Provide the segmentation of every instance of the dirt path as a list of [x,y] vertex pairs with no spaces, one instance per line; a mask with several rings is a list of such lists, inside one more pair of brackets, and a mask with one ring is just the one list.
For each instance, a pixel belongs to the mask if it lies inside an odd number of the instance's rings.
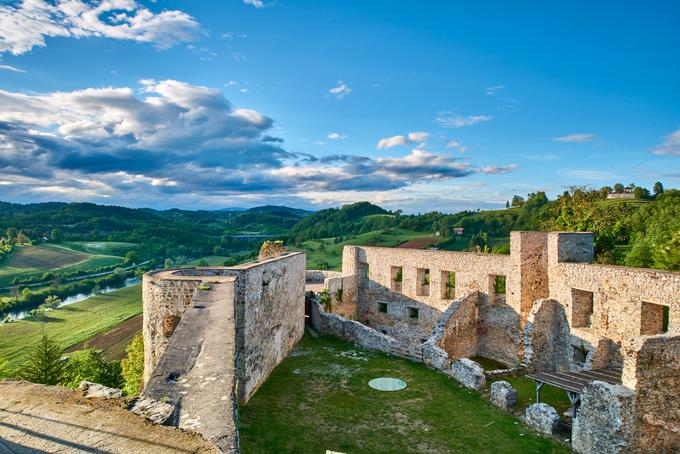
[[84,399],[76,392],[67,388],[51,387],[24,382],[0,381],[0,452],[17,453],[112,453],[139,454],[172,453],[218,453],[217,448],[197,434],[165,426],[154,425],[122,408],[125,403],[124,399]]
[[131,342],[135,335],[142,332],[142,325],[143,315],[138,315],[122,322],[111,329],[88,340],[74,345],[68,348],[65,352],[71,352],[88,348],[94,348],[103,350],[105,357],[110,361],[115,361],[123,359],[126,355],[125,348]]

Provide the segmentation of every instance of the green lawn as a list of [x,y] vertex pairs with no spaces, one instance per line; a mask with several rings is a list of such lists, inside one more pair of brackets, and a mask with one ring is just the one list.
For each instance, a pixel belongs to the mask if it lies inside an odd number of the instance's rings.
[[107,255],[97,255],[71,249],[65,246],[48,244],[34,246],[21,246],[8,258],[0,262],[0,288],[10,285],[13,279],[17,278],[21,279],[43,274],[47,271],[71,272],[78,271],[86,272],[100,267],[118,264],[124,262],[122,257]]
[[[569,449],[558,442],[536,434],[513,416],[492,406],[479,394],[462,388],[450,378],[421,364],[357,348],[346,342],[324,337],[316,339],[306,336],[295,351],[278,366],[246,406],[239,408],[239,427],[241,447],[244,453],[323,453],[326,449],[348,453],[494,453],[498,452],[525,453],[567,453]],[[366,386],[369,379],[386,376],[404,379],[409,387],[397,392],[380,392]]]
[[138,284],[106,294],[93,297],[81,302],[66,306],[56,310],[45,312],[44,315],[5,324],[0,324],[0,356],[10,362],[15,367],[22,363],[28,350],[40,340],[43,328],[45,333],[56,340],[65,348],[91,338],[97,334],[109,329],[123,321],[142,313],[141,290],[141,284]]

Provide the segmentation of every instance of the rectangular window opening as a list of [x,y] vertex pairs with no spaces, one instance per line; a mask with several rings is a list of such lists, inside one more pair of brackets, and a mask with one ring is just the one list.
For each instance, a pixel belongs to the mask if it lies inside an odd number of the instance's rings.
[[418,308],[410,307],[408,308],[409,318],[414,319],[418,319],[419,317],[419,310]]
[[489,300],[491,304],[502,304],[505,302],[506,286],[506,275],[489,275]]
[[456,277],[456,273],[452,271],[441,271],[441,299],[454,299],[455,297]]
[[594,296],[593,292],[576,289],[572,289],[572,327],[584,327],[589,328],[591,325],[591,319],[594,309]]
[[397,292],[402,292],[403,272],[403,267],[395,266],[391,266],[391,290]]
[[668,331],[669,311],[669,307],[664,305],[647,302],[643,301],[641,307],[641,324],[640,335],[653,335],[666,333]]
[[425,269],[417,268],[417,281],[416,296],[430,296],[430,269]]
[[383,313],[387,313],[388,312],[388,308],[387,303],[378,303],[379,308],[379,312]]

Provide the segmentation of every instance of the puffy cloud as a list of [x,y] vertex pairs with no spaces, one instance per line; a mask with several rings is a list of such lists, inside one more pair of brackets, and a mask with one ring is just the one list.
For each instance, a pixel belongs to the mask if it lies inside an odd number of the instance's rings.
[[397,135],[390,137],[380,139],[377,144],[376,148],[379,150],[393,147],[398,146],[405,146],[411,143],[419,143],[423,146],[425,141],[429,138],[429,133],[423,132],[411,132],[406,135]]
[[592,141],[596,136],[593,134],[588,134],[580,133],[578,134],[571,134],[564,136],[554,138],[554,140],[559,142],[576,143]]
[[376,148],[379,150],[392,147],[399,146],[406,146],[408,142],[406,137],[403,135],[398,135],[386,138],[381,138],[378,142]]
[[262,8],[265,6],[263,1],[261,0],[243,0],[243,2],[244,4],[253,6],[257,8]]
[[467,116],[455,115],[453,116],[444,114],[437,117],[436,122],[441,126],[446,128],[450,128],[454,127],[457,128],[473,125],[478,123],[490,121],[494,117],[489,115],[477,115]]
[[346,138],[346,135],[340,133],[334,132],[332,132],[327,135],[328,140],[329,139],[334,140],[342,140]]
[[337,99],[339,99],[343,98],[349,94],[352,90],[349,86],[342,81],[341,80],[337,82],[337,86],[333,87],[329,89],[329,93],[335,95]]
[[[285,150],[282,139],[273,135],[274,120],[252,109],[233,106],[219,90],[172,80],[141,80],[138,87],[107,87],[38,94],[27,94],[0,90],[0,184],[6,197],[15,200],[47,200],[58,198],[73,200],[105,200],[134,205],[181,204],[189,206],[200,201],[209,201],[275,197],[294,200],[311,191],[385,191],[408,187],[418,183],[451,180],[474,174],[502,173],[515,167],[476,167],[465,160],[416,148],[406,156],[374,158],[356,155],[316,156]],[[412,133],[402,137],[404,141],[427,138],[426,133]]]
[[200,32],[199,23],[191,16],[183,12],[175,10],[154,13],[134,0],[96,0],[87,2],[80,0],[57,0],[50,2],[43,0],[24,0],[20,3],[0,5],[0,53],[7,52],[18,55],[28,52],[35,47],[45,47],[47,37],[70,37],[74,38],[101,37],[150,43],[161,49],[170,47],[178,43],[195,39]]
[[662,144],[652,151],[654,154],[663,155],[669,155],[680,156],[680,128],[667,136]]

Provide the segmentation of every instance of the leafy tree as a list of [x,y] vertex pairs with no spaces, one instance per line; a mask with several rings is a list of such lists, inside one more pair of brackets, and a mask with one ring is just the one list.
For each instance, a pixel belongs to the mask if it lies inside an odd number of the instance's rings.
[[640,199],[644,199],[649,198],[649,191],[645,188],[638,186],[636,186],[633,191],[635,198]]
[[479,232],[472,235],[469,245],[469,250],[475,252],[488,252],[488,232]]
[[53,242],[59,243],[63,242],[64,238],[64,234],[62,230],[56,228],[51,231],[51,238]]
[[507,200],[505,205],[507,210],[508,207],[509,209],[510,207],[510,202],[508,201]]
[[123,389],[127,395],[134,396],[138,395],[141,391],[144,367],[144,341],[142,335],[137,335],[126,348],[127,357],[121,361],[122,375],[125,383]]
[[49,385],[57,385],[63,380],[65,371],[65,365],[62,359],[63,351],[61,347],[53,340],[43,335],[40,341],[29,353],[28,360],[20,372],[20,377],[31,382]]
[[54,295],[50,295],[45,299],[44,306],[48,308],[55,309],[61,304],[62,300],[58,296]]
[[656,181],[653,187],[653,192],[656,198],[657,195],[658,196],[664,192],[664,188],[661,182],[660,181]]
[[125,256],[125,263],[130,264],[138,263],[141,260],[137,251],[128,251]]
[[209,265],[209,264],[205,259],[201,259],[197,264],[198,267],[208,267]]
[[121,371],[121,365],[117,362],[109,362],[105,359],[102,351],[95,349],[88,349],[71,353],[65,367],[64,375],[61,384],[71,388],[77,388],[82,381],[89,381],[111,387],[116,388],[121,388],[124,383]]
[[615,193],[623,193],[625,188],[624,189],[624,185],[620,183],[616,183],[614,186],[614,189]]
[[31,293],[30,289],[27,287],[25,287],[22,292],[22,298],[24,301],[28,301],[30,299]]
[[167,269],[172,268],[174,265],[174,263],[172,259],[168,258],[164,261],[164,268]]
[[517,207],[522,206],[525,202],[524,198],[518,195],[514,195],[512,199],[512,203],[510,204],[514,207]]
[[13,243],[16,241],[17,232],[16,228],[12,227],[8,227],[6,230],[6,235],[8,242]]

